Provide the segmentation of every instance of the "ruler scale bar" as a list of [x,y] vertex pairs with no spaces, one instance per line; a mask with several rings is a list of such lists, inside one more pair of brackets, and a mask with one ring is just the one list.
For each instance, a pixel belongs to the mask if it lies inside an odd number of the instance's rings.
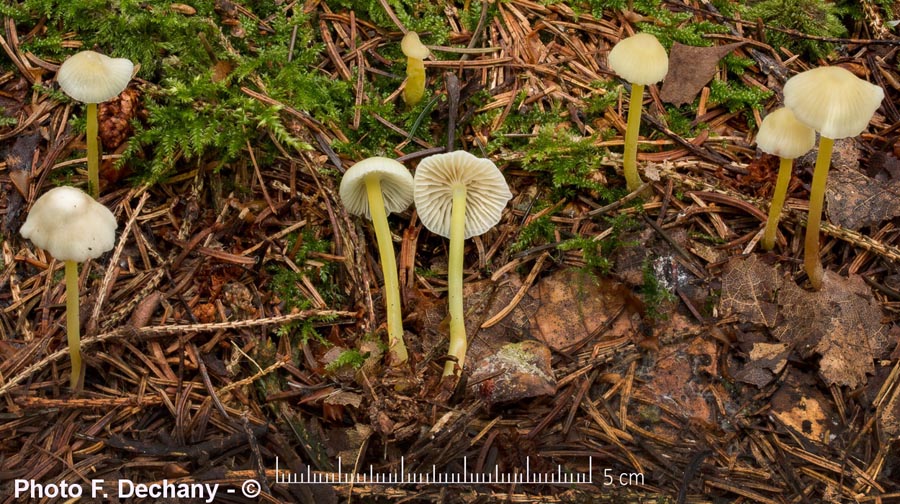
[[[588,470],[584,472],[564,472],[562,465],[557,465],[557,472],[532,472],[528,455],[524,470],[515,470],[501,473],[496,465],[493,472],[470,472],[466,456],[462,459],[462,472],[444,472],[438,473],[436,465],[432,465],[432,472],[407,472],[405,465],[405,458],[401,457],[399,471],[375,472],[374,466],[370,463],[368,473],[343,472],[342,457],[337,457],[337,472],[313,471],[311,466],[307,465],[306,474],[283,471],[277,456],[275,463],[275,483],[284,484],[320,484],[343,485],[361,484],[382,485],[420,484],[435,485],[451,485],[474,484],[486,485],[514,483],[524,485],[569,484],[593,484],[593,464],[592,457],[588,457]],[[628,476],[629,472],[622,475]]]

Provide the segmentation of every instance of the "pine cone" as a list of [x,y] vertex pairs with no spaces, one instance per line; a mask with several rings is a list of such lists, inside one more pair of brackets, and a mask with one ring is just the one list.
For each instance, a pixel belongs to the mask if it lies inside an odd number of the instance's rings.
[[140,107],[139,92],[132,88],[126,88],[116,99],[100,104],[98,112],[99,116],[99,136],[105,151],[110,152],[118,148],[134,132],[130,121],[137,116]]

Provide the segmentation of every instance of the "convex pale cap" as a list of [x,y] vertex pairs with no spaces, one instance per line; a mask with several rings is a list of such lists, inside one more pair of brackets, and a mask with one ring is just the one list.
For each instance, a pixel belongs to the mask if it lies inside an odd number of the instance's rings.
[[668,57],[664,48],[653,35],[646,33],[639,33],[620,41],[615,45],[608,55],[608,61],[609,67],[625,80],[633,84],[648,85],[656,83],[664,79],[668,71]]
[[783,90],[785,106],[791,109],[797,119],[818,131],[822,136],[832,139],[838,139],[857,136],[865,129],[884,97],[884,92],[880,87],[859,78],[849,71],[840,67],[819,67],[795,75],[786,82]]
[[415,177],[415,199],[418,216],[426,228],[436,234],[449,238],[453,193],[455,187],[466,187],[465,221],[465,238],[481,235],[498,223],[502,215],[502,211],[512,196],[503,175],[493,162],[488,159],[479,158],[465,151],[456,151],[448,153],[433,155],[422,160],[417,167]]
[[380,182],[386,214],[402,212],[413,202],[413,177],[405,166],[395,160],[383,157],[370,157],[355,164],[345,172],[341,182],[339,192],[341,200],[349,213],[356,215],[364,215],[367,219],[371,220],[366,184],[366,177],[377,177]]
[[816,138],[815,130],[797,120],[792,111],[786,107],[782,107],[768,114],[761,122],[756,139],[757,146],[764,152],[786,159],[795,159],[805,154],[814,147]]
[[115,244],[116,219],[109,209],[78,188],[63,186],[49,190],[34,203],[20,231],[23,237],[29,239],[37,246],[45,250],[58,260],[82,262],[99,256],[112,249]]
[[105,55],[92,51],[82,51],[66,59],[59,68],[57,75],[57,80],[61,88],[68,96],[82,103],[102,103],[118,96],[127,86],[131,79],[134,66],[130,60],[122,58],[111,58]]
[[406,57],[424,60],[430,53],[429,49],[422,44],[418,35],[416,32],[410,31],[404,37],[401,41],[401,50]]

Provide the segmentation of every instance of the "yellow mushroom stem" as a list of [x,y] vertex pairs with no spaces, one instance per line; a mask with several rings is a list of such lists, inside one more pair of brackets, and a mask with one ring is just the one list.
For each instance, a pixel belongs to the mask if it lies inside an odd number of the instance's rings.
[[99,164],[100,152],[98,130],[98,107],[96,103],[88,103],[86,112],[87,116],[86,133],[88,169],[88,193],[95,199],[99,198],[100,187],[99,182]]
[[463,295],[463,265],[465,230],[466,191],[465,186],[460,185],[453,188],[449,244],[448,273],[448,306],[450,318],[450,337],[448,355],[456,358],[446,361],[443,376],[457,375],[456,371],[463,369],[467,347],[467,338],[464,318]]
[[791,177],[793,163],[793,159],[780,158],[780,165],[775,189],[770,207],[763,238],[761,242],[762,246],[765,250],[772,250],[774,246],[778,224]]
[[71,260],[65,260],[66,302],[67,340],[69,348],[71,365],[70,385],[73,390],[80,391],[82,387],[82,362],[80,346],[79,288],[78,283],[78,267],[76,262]]
[[638,84],[632,84],[625,139],[623,167],[628,191],[632,192],[636,190],[641,186],[642,182],[637,170],[636,158],[637,156],[637,144],[639,133],[643,99],[644,85]]
[[827,178],[831,160],[834,140],[821,136],[819,142],[819,148],[812,181],[809,204],[809,212],[805,239],[804,266],[813,289],[820,290],[822,286],[824,271],[818,256],[819,248],[819,232]]
[[424,95],[425,87],[425,68],[423,59],[407,57],[407,80],[406,85],[403,91],[403,97],[405,102],[409,107],[413,107],[421,101]]
[[402,322],[401,304],[399,292],[399,285],[396,261],[381,188],[380,177],[376,174],[368,174],[364,179],[366,186],[370,212],[378,246],[384,280],[384,287],[383,294],[385,299],[388,334],[389,353],[393,354],[394,362],[398,364],[406,362],[408,358],[408,353],[403,338],[404,332]]

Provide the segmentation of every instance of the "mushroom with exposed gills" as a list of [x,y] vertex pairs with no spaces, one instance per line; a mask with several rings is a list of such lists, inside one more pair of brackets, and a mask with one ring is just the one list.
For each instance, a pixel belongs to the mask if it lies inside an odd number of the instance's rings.
[[636,167],[637,143],[640,126],[644,87],[658,82],[664,79],[668,71],[668,57],[663,47],[653,35],[646,33],[639,33],[622,40],[615,45],[608,55],[608,62],[611,69],[631,84],[631,95],[629,103],[625,140],[623,166],[628,190],[633,192],[641,186],[641,179]]
[[386,306],[389,352],[393,365],[407,362],[408,354],[403,337],[402,315],[397,267],[391,235],[387,220],[387,214],[404,211],[413,201],[413,177],[403,165],[395,160],[383,157],[370,157],[355,164],[344,174],[340,187],[340,197],[347,211],[356,215],[363,215],[372,221],[378,245],[385,285],[383,292]]
[[86,116],[86,134],[88,165],[88,183],[89,193],[95,198],[99,197],[99,167],[100,149],[98,137],[98,113],[97,104],[113,99],[125,89],[131,79],[134,66],[130,60],[123,58],[112,58],[90,50],[77,53],[64,61],[57,72],[57,80],[63,92],[72,98],[87,105]]
[[424,95],[426,77],[425,73],[424,60],[430,53],[429,49],[422,44],[416,32],[410,31],[404,37],[401,42],[401,49],[403,53],[407,58],[407,78],[406,85],[403,91],[403,99],[409,107],[413,107],[420,102]]
[[815,130],[798,121],[789,108],[779,108],[766,116],[762,121],[756,139],[757,145],[763,152],[780,157],[780,162],[777,180],[761,244],[765,250],[773,250],[778,223],[792,173],[793,160],[807,153],[815,144]]
[[819,233],[827,176],[829,171],[834,140],[856,136],[865,129],[884,97],[883,89],[857,77],[849,71],[840,67],[820,67],[794,75],[784,84],[784,105],[791,110],[799,121],[820,132],[819,146],[810,193],[809,212],[805,239],[804,266],[814,290],[821,289],[824,271],[818,256],[819,244]]
[[450,318],[450,337],[448,354],[453,358],[446,363],[443,376],[457,375],[464,367],[467,341],[463,309],[463,272],[464,240],[484,233],[499,222],[504,208],[512,196],[503,175],[490,159],[479,158],[463,150],[425,157],[416,168],[414,197],[418,215],[424,226],[432,232],[449,239],[448,276],[448,307]]
[[21,235],[48,252],[56,259],[65,263],[67,337],[72,367],[70,383],[73,390],[80,391],[83,385],[82,362],[80,348],[78,263],[95,258],[112,249],[115,243],[116,220],[113,214],[103,205],[78,188],[63,186],[52,189],[36,200],[20,230]]

